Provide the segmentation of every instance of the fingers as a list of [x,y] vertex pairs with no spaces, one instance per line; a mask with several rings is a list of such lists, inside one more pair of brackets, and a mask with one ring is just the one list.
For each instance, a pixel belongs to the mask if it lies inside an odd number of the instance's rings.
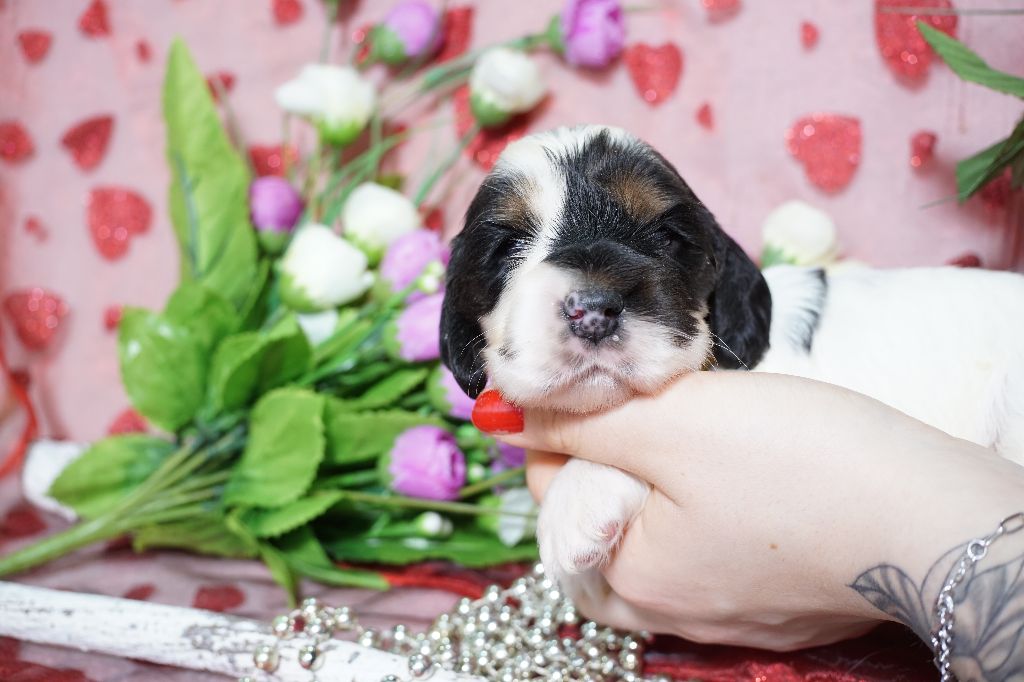
[[528,450],[526,456],[526,469],[527,485],[532,495],[537,502],[541,502],[551,481],[568,459],[566,455],[540,451]]

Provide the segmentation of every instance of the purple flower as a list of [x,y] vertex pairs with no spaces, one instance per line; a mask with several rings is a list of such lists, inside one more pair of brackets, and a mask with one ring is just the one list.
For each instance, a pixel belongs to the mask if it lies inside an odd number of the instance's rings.
[[434,372],[428,381],[427,390],[431,403],[436,409],[453,418],[469,421],[471,416],[475,401],[463,391],[448,368],[441,365]]
[[[437,233],[426,229],[417,229],[398,238],[389,246],[380,266],[380,274],[382,279],[387,282],[392,292],[397,292],[411,285],[420,275],[428,264],[436,261],[446,266],[449,260],[450,252],[447,246],[443,244]],[[413,291],[406,300],[413,301],[424,297],[423,292]]]
[[408,59],[426,56],[434,52],[442,43],[442,32],[440,28],[440,16],[433,6],[424,0],[405,0],[394,7],[386,16],[375,32],[373,42],[375,54],[387,63],[396,64]]
[[625,40],[624,14],[619,0],[567,0],[561,16],[561,32],[565,47],[565,58],[571,65],[596,68],[604,67],[619,55],[623,48]]
[[296,190],[283,178],[275,176],[259,177],[251,183],[249,193],[251,216],[253,224],[258,231],[289,232],[294,227],[304,208],[303,200]]
[[510,469],[521,467],[525,465],[526,454],[524,449],[498,442],[496,446],[497,451],[491,463],[491,474],[497,474]]
[[456,498],[466,479],[466,465],[464,456],[457,446],[454,437],[442,428],[429,425],[411,427],[398,436],[391,450],[388,470],[392,477],[391,486],[395,491],[413,497],[438,500],[451,500]]
[[400,313],[387,342],[393,354],[405,360],[414,362],[438,359],[440,352],[440,328],[441,308],[444,294],[436,293],[425,297],[412,303]]

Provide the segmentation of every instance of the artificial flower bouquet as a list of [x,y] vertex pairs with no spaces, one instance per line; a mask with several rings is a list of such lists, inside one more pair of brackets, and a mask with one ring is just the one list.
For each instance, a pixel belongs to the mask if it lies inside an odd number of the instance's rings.
[[[316,129],[316,148],[286,160],[283,174],[255,178],[240,154],[224,98],[218,104],[181,41],[169,50],[163,95],[170,182],[170,216],[180,248],[181,279],[162,310],[126,309],[119,325],[118,349],[123,383],[135,409],[162,433],[117,434],[95,443],[54,478],[48,494],[78,517],[74,526],[0,559],[0,576],[28,569],[91,543],[130,535],[136,549],[171,547],[217,556],[261,558],[281,585],[294,596],[300,576],[331,584],[383,588],[388,584],[378,573],[354,564],[400,564],[438,558],[473,567],[532,559],[534,506],[523,484],[523,451],[497,444],[468,423],[473,404],[439,361],[439,318],[448,251],[437,232],[423,227],[424,201],[474,135],[537,106],[546,89],[529,50],[552,49],[574,66],[604,67],[621,51],[624,39],[622,10],[616,0],[571,0],[543,31],[492,48],[431,62],[443,41],[443,17],[423,0],[405,0],[368,32],[347,66],[313,63],[275,92],[291,123]],[[392,114],[418,99],[443,99],[467,83],[475,124],[409,199],[380,167],[385,154],[417,131],[392,121]]]

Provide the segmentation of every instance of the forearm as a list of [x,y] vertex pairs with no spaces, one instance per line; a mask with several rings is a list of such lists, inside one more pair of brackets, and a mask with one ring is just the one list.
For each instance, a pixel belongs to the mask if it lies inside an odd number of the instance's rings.
[[[939,459],[934,466],[949,468],[949,479],[928,476],[928,488],[915,490],[907,498],[915,502],[888,530],[887,560],[869,566],[851,581],[850,587],[873,607],[913,629],[929,646],[937,626],[936,599],[970,541],[990,535],[1004,518],[1024,509],[1024,469],[1011,463],[982,456],[972,458],[969,467],[950,466],[951,458]],[[1024,571],[1024,532],[1003,535],[992,544],[984,558],[969,568],[954,592],[951,668],[960,680],[1009,680],[1024,675]]]

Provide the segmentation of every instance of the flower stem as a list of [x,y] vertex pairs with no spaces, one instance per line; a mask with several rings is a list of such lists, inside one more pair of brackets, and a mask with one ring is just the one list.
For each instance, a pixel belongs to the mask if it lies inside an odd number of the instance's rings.
[[347,488],[376,484],[380,482],[380,474],[374,469],[357,471],[332,476],[318,483],[317,488],[322,489]]
[[109,513],[99,518],[79,523],[64,531],[48,537],[16,552],[0,558],[0,576],[17,573],[48,562],[75,550],[101,540],[112,539],[123,532],[116,518],[112,518]]
[[484,491],[489,490],[500,484],[520,478],[525,472],[525,467],[517,467],[519,468],[510,469],[488,478],[472,484],[461,489],[459,495],[459,499],[464,499]]
[[423,182],[413,200],[413,202],[417,207],[421,206],[435,185],[440,179],[458,160],[463,152],[481,130],[480,125],[476,122],[461,138],[457,146],[453,151]]
[[455,514],[472,515],[499,515],[518,516],[532,518],[535,514],[502,510],[496,507],[486,507],[465,503],[430,500],[346,490],[343,498],[353,502],[360,502],[388,507],[428,510]]

